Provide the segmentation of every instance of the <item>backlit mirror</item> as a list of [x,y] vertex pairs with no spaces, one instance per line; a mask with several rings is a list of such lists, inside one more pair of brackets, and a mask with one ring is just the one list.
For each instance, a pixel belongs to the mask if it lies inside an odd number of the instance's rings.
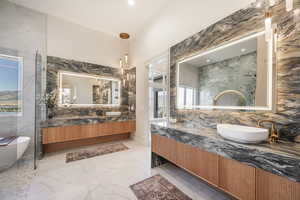
[[272,88],[273,80],[272,76],[273,72],[272,53],[273,52],[272,41],[266,42],[264,31],[255,34],[246,36],[241,39],[228,43],[186,59],[179,62],[177,66],[177,108],[192,108],[227,109],[252,110],[272,110],[272,98],[273,93]]
[[120,106],[120,80],[111,78],[107,78],[99,76],[76,73],[64,72],[59,72],[59,83],[60,87],[59,103],[62,105],[91,105],[114,106]]

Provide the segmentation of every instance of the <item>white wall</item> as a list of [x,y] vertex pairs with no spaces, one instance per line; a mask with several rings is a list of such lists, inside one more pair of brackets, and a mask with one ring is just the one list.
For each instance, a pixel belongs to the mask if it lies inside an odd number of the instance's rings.
[[[171,5],[162,11],[144,30],[135,37],[131,43],[130,48],[133,66],[137,67],[137,130],[136,137],[138,140],[148,138],[147,135],[150,129],[147,129],[149,121],[147,117],[148,101],[148,97],[147,70],[144,63],[148,60],[164,52],[172,46],[183,40],[236,11],[248,5],[255,0],[235,0],[227,1],[213,0],[202,2],[204,1],[194,0],[185,1],[179,0],[174,0]],[[142,140],[144,144],[149,142]]]
[[114,67],[119,67],[119,59],[120,57],[128,46],[121,42],[119,38],[108,34],[92,30],[76,24],[69,22],[63,20],[52,16],[48,16],[47,23],[47,54],[50,56],[54,56],[86,62],[102,65]]

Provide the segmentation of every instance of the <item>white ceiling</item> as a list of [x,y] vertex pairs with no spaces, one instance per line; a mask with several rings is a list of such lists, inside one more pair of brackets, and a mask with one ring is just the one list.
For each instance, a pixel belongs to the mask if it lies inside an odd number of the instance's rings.
[[142,31],[145,26],[169,4],[173,0],[135,0],[135,6],[128,6],[128,0],[10,0],[10,1],[37,11],[61,18],[68,21],[78,24],[91,29],[115,35],[117,35],[121,32],[127,32],[132,35],[136,35],[140,31]]

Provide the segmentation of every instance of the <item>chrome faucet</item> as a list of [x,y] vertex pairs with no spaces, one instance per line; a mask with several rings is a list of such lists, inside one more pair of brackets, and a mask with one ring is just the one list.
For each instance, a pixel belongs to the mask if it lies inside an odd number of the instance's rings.
[[271,120],[259,120],[257,126],[261,128],[266,128],[261,125],[264,123],[268,123],[272,124],[272,126],[270,130],[269,137],[269,143],[277,143],[279,139],[279,134],[277,129],[276,122]]

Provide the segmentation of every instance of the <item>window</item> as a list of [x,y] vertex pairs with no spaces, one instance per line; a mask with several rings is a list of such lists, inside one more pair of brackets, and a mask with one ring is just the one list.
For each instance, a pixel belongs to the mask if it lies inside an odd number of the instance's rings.
[[22,58],[13,56],[3,55],[0,54],[0,116],[15,115],[21,115],[22,111],[22,101],[21,97],[22,89]]
[[197,100],[197,96],[198,90],[196,88],[186,87],[178,87],[177,92],[177,103],[178,107],[190,107],[196,104]]

